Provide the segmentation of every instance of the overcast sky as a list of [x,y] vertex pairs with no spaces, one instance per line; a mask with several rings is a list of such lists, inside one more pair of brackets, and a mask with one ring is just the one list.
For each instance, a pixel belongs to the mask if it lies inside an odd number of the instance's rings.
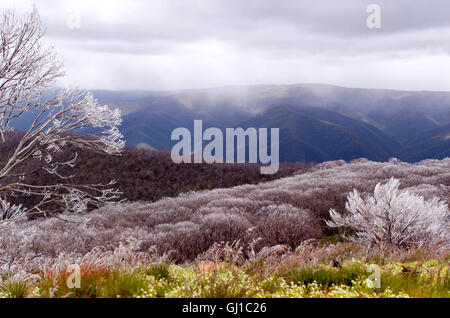
[[[46,40],[64,60],[67,77],[59,84],[88,89],[146,89],[153,90],[210,87],[228,85],[256,84],[324,83],[355,87],[450,91],[450,1],[446,0],[257,0],[141,0],[34,0],[0,0],[0,9],[15,7],[17,13],[22,13],[31,10],[33,2],[37,5],[43,22],[47,29]],[[373,2],[381,6],[381,29],[367,28],[367,6]]]

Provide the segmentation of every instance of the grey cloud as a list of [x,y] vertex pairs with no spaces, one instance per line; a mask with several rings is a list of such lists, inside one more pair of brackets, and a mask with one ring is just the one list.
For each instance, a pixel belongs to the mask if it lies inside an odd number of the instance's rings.
[[[394,88],[423,88],[450,89],[450,81],[440,76],[430,76],[440,64],[443,71],[449,66],[450,38],[450,2],[443,0],[321,0],[162,0],[100,1],[38,0],[37,5],[47,29],[46,38],[64,58],[70,79],[78,85],[90,88],[175,88],[234,84],[279,83],[306,81],[331,82],[335,84],[363,86],[382,86],[387,84]],[[366,7],[372,3],[378,3],[382,9],[382,28],[373,30],[366,27]],[[14,5],[19,13],[29,9],[31,1],[21,1],[19,5],[11,0],[3,0],[0,9]],[[77,12],[81,15],[81,29],[69,29],[66,24],[68,16]],[[427,77],[410,78],[425,72]],[[382,78],[396,79],[395,83]],[[423,65],[429,66],[425,71]]]

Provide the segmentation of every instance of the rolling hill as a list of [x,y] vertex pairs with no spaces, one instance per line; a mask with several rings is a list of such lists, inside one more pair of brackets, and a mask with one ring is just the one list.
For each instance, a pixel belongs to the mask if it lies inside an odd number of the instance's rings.
[[[193,120],[198,119],[203,120],[203,128],[216,127],[223,129],[230,127],[280,128],[280,158],[281,162],[311,161],[320,162],[339,159],[350,160],[362,157],[377,161],[387,161],[391,156],[408,161],[417,161],[430,158],[442,159],[450,155],[450,92],[408,91],[349,88],[320,84],[232,86],[215,88],[158,92],[146,91],[93,91],[95,97],[103,103],[119,108],[123,111],[124,121],[121,129],[129,146],[136,146],[153,149],[168,150],[172,149],[174,143],[170,138],[172,130],[178,127],[193,128]],[[25,121],[17,123],[16,128],[21,129],[29,119],[24,117]]]

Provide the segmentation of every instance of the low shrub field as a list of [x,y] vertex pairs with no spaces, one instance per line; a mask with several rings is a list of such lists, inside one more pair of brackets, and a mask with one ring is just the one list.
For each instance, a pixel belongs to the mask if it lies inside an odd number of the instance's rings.
[[[45,266],[15,269],[10,272],[3,272],[0,282],[0,297],[5,298],[210,298],[340,298],[441,297],[449,297],[448,274],[448,255],[426,255],[424,251],[380,253],[368,254],[357,247],[348,243],[343,243],[335,246],[317,247],[317,244],[304,244],[294,251],[278,246],[263,250],[251,259],[243,260],[239,246],[217,245],[193,262],[180,265],[173,264],[166,256],[149,258],[145,257],[136,263],[127,257],[129,249],[123,246],[112,253],[94,253],[79,259],[64,254],[56,260],[49,260]],[[77,286],[76,269],[79,274]],[[76,266],[69,263],[78,262]]]

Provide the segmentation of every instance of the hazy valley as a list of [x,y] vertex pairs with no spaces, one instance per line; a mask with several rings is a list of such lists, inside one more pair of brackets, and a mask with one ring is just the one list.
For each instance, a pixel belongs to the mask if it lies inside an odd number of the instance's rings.
[[450,93],[442,92],[422,92],[347,88],[316,84],[304,85],[277,85],[238,87],[229,87],[169,92],[126,91],[122,92],[94,91],[94,95],[102,102],[121,109],[124,113],[124,122],[121,128],[128,145],[133,146],[146,144],[152,148],[170,150],[173,144],[170,139],[171,131],[178,127],[186,127],[192,129],[194,119],[202,119],[205,126],[222,128],[233,127],[280,127],[280,161],[285,162],[309,161],[319,162],[342,159],[350,160],[364,157],[376,161],[385,161],[392,157],[411,162],[432,158],[440,159],[450,156]]

